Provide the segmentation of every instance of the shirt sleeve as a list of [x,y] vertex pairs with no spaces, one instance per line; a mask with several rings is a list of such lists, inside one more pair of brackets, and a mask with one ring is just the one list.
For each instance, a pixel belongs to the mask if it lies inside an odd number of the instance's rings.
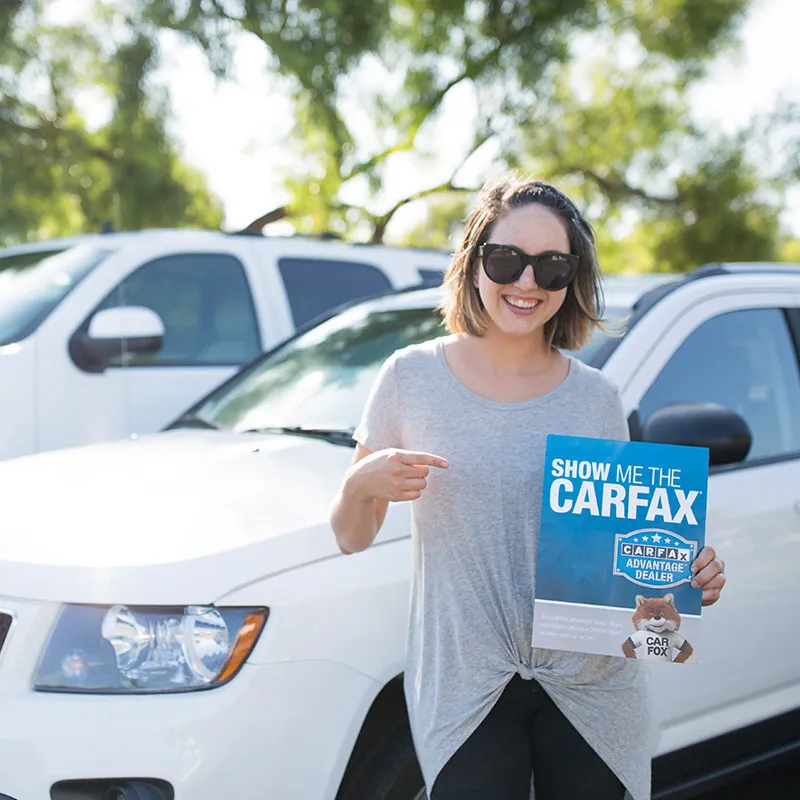
[[353,438],[373,452],[389,448],[402,447],[400,414],[399,409],[396,356],[392,355],[382,366],[371,390],[359,424],[353,434]]
[[629,636],[630,639],[633,644],[635,649],[637,649],[644,644],[644,636],[645,634],[641,631],[638,630]]
[[671,632],[671,643],[674,648],[678,649],[682,648],[686,640],[677,632]]
[[602,428],[601,438],[626,442],[630,440],[630,433],[627,419],[619,392],[615,390]]

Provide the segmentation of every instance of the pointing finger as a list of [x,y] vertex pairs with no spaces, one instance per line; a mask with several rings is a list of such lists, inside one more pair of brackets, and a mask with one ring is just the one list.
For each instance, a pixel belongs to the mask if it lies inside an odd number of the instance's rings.
[[422,452],[398,451],[398,456],[402,463],[409,465],[416,466],[423,465],[436,467],[446,469],[449,465],[446,459],[432,454]]

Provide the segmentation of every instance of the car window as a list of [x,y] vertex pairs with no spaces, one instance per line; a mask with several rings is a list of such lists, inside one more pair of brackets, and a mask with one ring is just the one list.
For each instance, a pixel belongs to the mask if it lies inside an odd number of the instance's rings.
[[305,258],[281,258],[278,263],[280,274],[286,288],[294,324],[298,327],[342,304],[353,300],[376,296],[392,289],[392,284],[382,270],[368,264],[342,261]]
[[[447,334],[441,314],[430,307],[414,308],[385,308],[366,303],[345,311],[313,327],[246,369],[213,392],[192,412],[192,418],[239,431],[274,426],[350,429],[358,424],[369,393],[380,368],[388,357],[398,349]],[[577,358],[584,358],[594,344],[590,342],[586,350],[575,353]]]
[[359,307],[342,313],[315,327],[276,352],[274,356],[210,396],[199,410],[199,416],[213,421],[216,425],[240,431],[271,426],[293,426],[348,429],[356,426],[370,390],[384,361],[396,350],[446,333],[439,316],[430,309],[366,311]]
[[747,461],[800,452],[800,370],[784,313],[778,309],[749,309],[723,314],[704,323],[687,338],[671,358],[642,399],[639,410],[642,423],[657,409],[669,404],[688,402],[712,402],[721,404],[741,414],[750,428],[754,440]]
[[112,252],[110,248],[83,243],[63,251],[47,251],[20,253],[0,257],[0,346],[17,342],[32,335],[70,292]]
[[440,285],[443,283],[444,275],[444,269],[422,268],[418,268],[417,271],[421,282],[427,285]]
[[[163,322],[165,330],[163,345],[157,354],[128,354],[125,364],[143,366],[166,365],[239,365],[255,358],[260,351],[258,327],[251,294],[242,264],[234,256],[223,254],[196,254],[192,253],[162,257],[145,264],[129,276],[105,298],[97,310],[126,306],[144,306],[156,312]],[[118,366],[123,362],[118,358],[110,363]]]

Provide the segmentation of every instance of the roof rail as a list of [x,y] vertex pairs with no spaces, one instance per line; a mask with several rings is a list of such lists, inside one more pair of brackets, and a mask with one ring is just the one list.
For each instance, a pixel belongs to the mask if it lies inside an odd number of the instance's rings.
[[687,274],[686,280],[690,281],[720,275],[769,273],[782,274],[800,274],[800,265],[786,262],[722,262],[705,264]]

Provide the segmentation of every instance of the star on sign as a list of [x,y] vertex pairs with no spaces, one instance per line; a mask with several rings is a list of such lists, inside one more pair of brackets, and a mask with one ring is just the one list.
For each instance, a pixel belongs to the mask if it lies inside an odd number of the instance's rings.
[[671,540],[669,538],[665,537],[664,540],[664,544],[669,546],[671,544]]
[[652,541],[656,543],[660,543],[662,539],[662,537],[658,534],[653,534],[651,538],[652,538]]
[[649,540],[647,536],[643,536],[641,541],[648,542]]
[[635,537],[633,541],[635,542],[633,543],[639,543],[639,538],[637,537]]

